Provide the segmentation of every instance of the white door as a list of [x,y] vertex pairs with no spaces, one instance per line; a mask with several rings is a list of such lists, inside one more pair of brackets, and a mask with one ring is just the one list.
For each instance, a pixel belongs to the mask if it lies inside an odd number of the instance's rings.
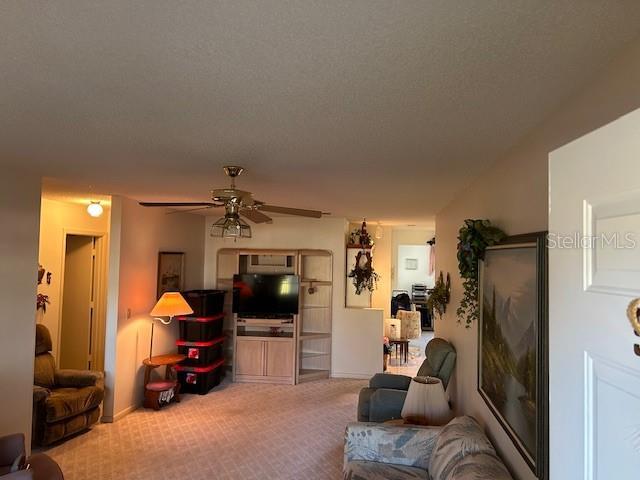
[[550,158],[549,278],[550,476],[551,480],[627,480],[640,478],[640,357],[634,351],[634,344],[640,343],[626,314],[627,307],[634,298],[640,297],[640,109],[551,153]]

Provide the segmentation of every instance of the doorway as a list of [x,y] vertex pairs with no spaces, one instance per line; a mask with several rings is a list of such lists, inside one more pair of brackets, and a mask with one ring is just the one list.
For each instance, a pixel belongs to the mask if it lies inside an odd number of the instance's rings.
[[104,362],[104,316],[103,295],[104,258],[103,237],[89,235],[65,234],[64,263],[62,289],[62,301],[59,346],[59,368],[68,369],[84,369],[102,370]]

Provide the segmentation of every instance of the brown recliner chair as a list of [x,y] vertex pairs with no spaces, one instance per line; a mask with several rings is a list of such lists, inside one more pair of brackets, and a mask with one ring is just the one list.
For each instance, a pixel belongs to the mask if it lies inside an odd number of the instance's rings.
[[47,455],[41,453],[35,454],[27,458],[25,450],[25,440],[23,434],[14,434],[9,436],[0,437],[0,480],[64,480],[63,474],[57,463]]
[[55,359],[50,353],[52,346],[50,333],[44,325],[36,324],[36,333],[33,400],[33,443],[37,445],[47,445],[88,428],[99,420],[100,412],[100,405],[104,397],[104,376],[102,372],[81,370],[59,369],[55,368]]

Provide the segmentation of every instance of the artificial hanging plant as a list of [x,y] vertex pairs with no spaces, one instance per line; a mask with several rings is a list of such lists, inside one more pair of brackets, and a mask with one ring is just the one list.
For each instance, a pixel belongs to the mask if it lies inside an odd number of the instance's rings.
[[365,289],[371,292],[375,290],[378,281],[380,277],[374,270],[372,266],[372,257],[369,251],[363,250],[357,253],[355,265],[348,275],[348,277],[353,279],[353,284],[355,288],[355,294],[360,295]]
[[36,309],[38,310],[42,310],[44,314],[45,312],[46,314],[46,309],[48,304],[50,304],[49,296],[47,295],[41,294],[37,294],[36,303]]
[[373,239],[367,230],[366,220],[363,221],[360,227],[353,230],[349,235],[348,246],[355,246],[363,248],[371,248],[375,245]]
[[426,303],[427,308],[436,314],[441,318],[446,311],[446,307],[450,300],[450,275],[447,274],[446,284],[443,278],[442,270],[433,288],[430,293]]
[[504,232],[491,224],[489,220],[467,219],[459,231],[457,253],[460,275],[463,280],[464,293],[457,311],[458,321],[464,318],[466,323],[466,328],[470,327],[472,322],[479,319],[478,296],[479,261],[484,259],[485,251],[487,247],[499,242],[507,236]]

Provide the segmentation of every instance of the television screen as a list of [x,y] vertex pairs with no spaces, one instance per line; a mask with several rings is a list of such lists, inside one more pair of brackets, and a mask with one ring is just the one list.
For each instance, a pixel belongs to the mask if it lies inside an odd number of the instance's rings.
[[290,315],[298,313],[299,280],[297,275],[277,274],[242,274],[234,276],[233,310],[240,315],[251,316],[267,316]]

